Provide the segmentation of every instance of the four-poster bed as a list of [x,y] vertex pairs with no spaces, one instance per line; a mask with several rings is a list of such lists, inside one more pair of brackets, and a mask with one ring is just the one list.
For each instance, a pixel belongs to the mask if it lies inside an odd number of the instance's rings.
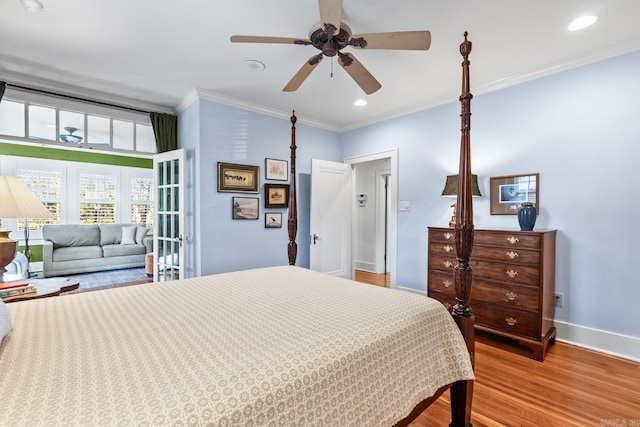
[[458,302],[451,316],[438,301],[411,293],[374,287],[296,267],[297,229],[295,113],[292,117],[291,186],[288,225],[288,266],[255,269],[146,285],[130,286],[0,306],[0,331],[7,329],[2,310],[11,315],[13,330],[0,342],[0,390],[0,425],[276,425],[406,426],[446,390],[451,389],[452,427],[470,427],[473,368],[473,317],[468,306],[471,272],[468,263],[473,237],[469,136],[470,127],[468,57],[471,47],[466,37],[460,49],[463,56],[462,131],[456,242],[459,263],[454,277]]

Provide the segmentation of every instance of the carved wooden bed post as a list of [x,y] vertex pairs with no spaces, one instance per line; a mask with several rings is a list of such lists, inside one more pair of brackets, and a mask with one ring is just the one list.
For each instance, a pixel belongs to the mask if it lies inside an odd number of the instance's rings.
[[[460,46],[460,52],[463,57],[462,68],[462,93],[460,97],[461,107],[461,133],[460,156],[455,233],[455,238],[458,263],[454,270],[454,283],[457,303],[453,309],[453,316],[465,339],[473,365],[475,353],[474,334],[474,317],[469,306],[472,280],[472,270],[469,264],[473,244],[474,234],[472,196],[471,152],[470,147],[470,120],[471,116],[470,105],[473,96],[470,92],[469,77],[469,62],[468,57],[472,48],[472,43],[467,40],[467,31],[463,34],[465,39]],[[471,407],[473,388],[473,381],[462,381],[454,384],[451,389],[452,409],[452,427],[465,426],[471,426]]]
[[297,202],[296,179],[296,149],[297,149],[295,137],[296,130],[295,125],[297,120],[294,110],[290,119],[292,124],[291,133],[290,158],[291,159],[290,176],[290,192],[288,210],[288,234],[289,238],[288,249],[288,257],[290,265],[295,265],[297,254],[297,245],[296,241],[297,229]]

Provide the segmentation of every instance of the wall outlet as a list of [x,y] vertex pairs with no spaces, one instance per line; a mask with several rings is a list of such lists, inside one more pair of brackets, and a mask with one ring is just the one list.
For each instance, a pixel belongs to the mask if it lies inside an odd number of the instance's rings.
[[554,303],[555,307],[563,307],[563,294],[559,293],[554,293]]
[[408,201],[400,201],[399,204],[399,211],[410,211],[410,202]]

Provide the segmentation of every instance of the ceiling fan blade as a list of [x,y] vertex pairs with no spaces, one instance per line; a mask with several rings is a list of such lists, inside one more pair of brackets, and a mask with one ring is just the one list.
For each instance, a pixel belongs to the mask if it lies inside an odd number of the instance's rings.
[[298,44],[307,45],[311,44],[311,41],[307,39],[291,38],[281,37],[259,36],[255,36],[235,35],[230,37],[230,42],[251,43],[267,43],[290,44]]
[[[373,49],[390,49],[413,50],[429,50],[431,42],[431,36],[430,31],[423,31],[389,32],[353,35],[349,44],[356,48]],[[366,43],[364,47],[357,39],[362,38]],[[354,41],[352,45],[351,40]]]
[[363,90],[368,95],[373,93],[380,89],[381,85],[357,59],[352,55],[348,53],[346,54],[339,52],[339,58],[338,62],[353,79]]
[[283,89],[284,92],[292,92],[297,90],[300,86],[323,59],[323,54],[319,54],[311,57],[300,69]]
[[333,34],[337,34],[340,30],[343,4],[343,0],[319,0],[319,4],[320,16],[321,20],[320,23],[323,28],[325,28],[325,24],[332,24],[335,29]]

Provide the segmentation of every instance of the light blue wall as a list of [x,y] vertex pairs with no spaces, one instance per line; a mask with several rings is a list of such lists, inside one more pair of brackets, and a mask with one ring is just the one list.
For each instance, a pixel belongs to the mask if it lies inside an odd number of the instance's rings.
[[[188,164],[195,167],[193,186],[197,195],[197,202],[191,204],[187,214],[193,213],[195,225],[192,244],[197,254],[196,276],[245,269],[288,264],[286,246],[289,241],[286,224],[287,209],[268,209],[269,212],[281,212],[285,221],[281,229],[264,229],[264,203],[263,190],[265,157],[290,161],[291,123],[289,119],[282,119],[252,112],[206,100],[199,100],[180,114],[179,124],[195,128],[180,130],[179,146],[187,149]],[[310,160],[314,158],[336,161],[342,160],[338,134],[298,123],[295,128],[298,143],[297,158],[298,186],[298,250],[297,265],[309,267],[309,188]],[[217,162],[226,162],[260,166],[260,194],[217,193]],[[258,220],[231,220],[233,196],[259,197],[260,214]]]
[[[473,202],[476,228],[518,228],[516,216],[489,214],[489,177],[494,176],[540,172],[540,211],[535,229],[557,229],[556,291],[564,294],[564,307],[556,310],[556,320],[640,338],[640,311],[637,307],[640,300],[640,280],[638,274],[640,232],[637,223],[640,201],[637,172],[640,155],[640,130],[637,105],[640,98],[640,51],[476,97],[472,101],[472,127],[471,131],[473,171],[479,175],[483,197]],[[427,226],[446,226],[451,213],[451,200],[440,197],[446,174],[457,173],[460,135],[460,104],[455,100],[451,104],[423,111],[342,134],[343,158],[399,148],[399,200],[411,201],[411,211],[398,213],[398,284],[422,291],[426,289]],[[473,57],[471,71],[473,88]]]

